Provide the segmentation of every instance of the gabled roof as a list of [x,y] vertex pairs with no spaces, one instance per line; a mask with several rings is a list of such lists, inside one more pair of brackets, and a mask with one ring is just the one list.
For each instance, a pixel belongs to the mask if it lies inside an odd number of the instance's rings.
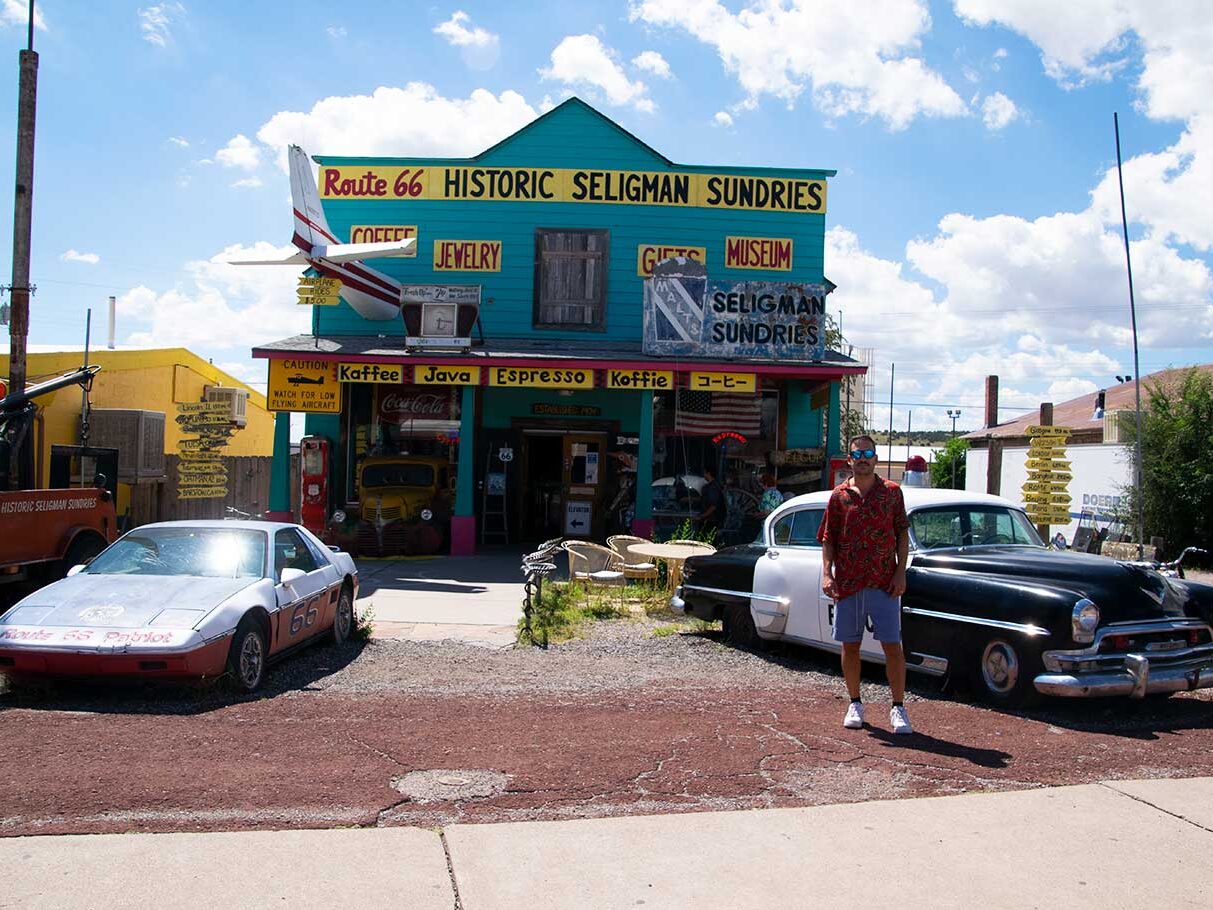
[[[1103,418],[1094,418],[1094,412],[1097,392],[1093,392],[1053,406],[1053,425],[1071,427],[1074,431],[1091,430],[1103,430]],[[1026,428],[1039,423],[1039,410],[1035,410],[1012,420],[1002,422],[993,427],[979,429],[965,435],[964,439],[977,440],[988,438],[1026,437]],[[1104,412],[1116,410],[1135,410],[1135,384],[1131,381],[1106,388]],[[1169,385],[1178,381],[1187,370],[1194,368],[1213,374],[1213,363],[1191,367],[1166,369],[1141,378],[1144,411],[1147,387],[1154,385]]]

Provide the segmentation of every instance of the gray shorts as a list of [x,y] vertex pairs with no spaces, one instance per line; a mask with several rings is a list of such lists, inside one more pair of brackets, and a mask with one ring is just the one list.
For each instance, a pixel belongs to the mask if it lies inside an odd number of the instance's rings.
[[901,641],[901,619],[900,598],[892,596],[880,589],[866,588],[837,602],[834,609],[833,632],[834,640],[841,643],[856,643],[862,641],[865,627],[870,624],[875,640],[884,643],[896,643]]

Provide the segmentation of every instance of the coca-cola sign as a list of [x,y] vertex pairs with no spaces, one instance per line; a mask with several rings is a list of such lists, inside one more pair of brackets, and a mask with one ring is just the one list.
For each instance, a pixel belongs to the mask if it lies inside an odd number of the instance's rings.
[[378,386],[376,390],[377,410],[380,421],[403,425],[416,420],[454,420],[454,395],[452,389],[407,385],[394,386]]

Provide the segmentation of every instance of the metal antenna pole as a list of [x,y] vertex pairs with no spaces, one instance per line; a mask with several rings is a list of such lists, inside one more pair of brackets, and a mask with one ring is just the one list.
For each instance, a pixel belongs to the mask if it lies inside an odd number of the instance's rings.
[[893,429],[893,413],[894,391],[895,363],[891,363],[890,384],[890,404],[889,425],[888,448],[888,461],[892,463]]
[[[82,401],[80,434],[81,446],[88,446],[90,413],[89,408],[88,385],[82,385]],[[89,352],[91,336],[91,307],[86,310],[86,328],[83,363],[83,367],[87,368],[89,364]]]
[[1143,469],[1142,446],[1142,419],[1140,385],[1140,375],[1137,327],[1129,241],[1123,182],[1121,152],[1118,121],[1118,115],[1114,111],[1114,126],[1123,232],[1128,280],[1133,346],[1135,398],[1135,494],[1138,549],[1138,559],[1144,558],[1144,505],[1142,499],[1142,481]]

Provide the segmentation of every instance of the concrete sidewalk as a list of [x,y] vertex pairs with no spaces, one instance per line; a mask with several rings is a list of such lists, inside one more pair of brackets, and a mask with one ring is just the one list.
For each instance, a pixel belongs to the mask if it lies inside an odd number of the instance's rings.
[[521,550],[496,550],[473,557],[441,557],[425,559],[358,560],[360,591],[357,607],[360,611],[373,610],[372,637],[421,641],[454,640],[495,648],[512,646],[516,638],[517,624],[522,615],[523,577],[520,570]]
[[1213,906],[1213,778],[1119,782],[1025,791],[789,809],[449,827],[441,832],[404,828],[199,834],[69,836],[0,839],[0,907],[45,908],[159,907],[166,908],[388,906],[452,909],[477,910],[492,908],[721,908],[930,906],[934,908],[1107,907],[1138,905],[1173,908]]

